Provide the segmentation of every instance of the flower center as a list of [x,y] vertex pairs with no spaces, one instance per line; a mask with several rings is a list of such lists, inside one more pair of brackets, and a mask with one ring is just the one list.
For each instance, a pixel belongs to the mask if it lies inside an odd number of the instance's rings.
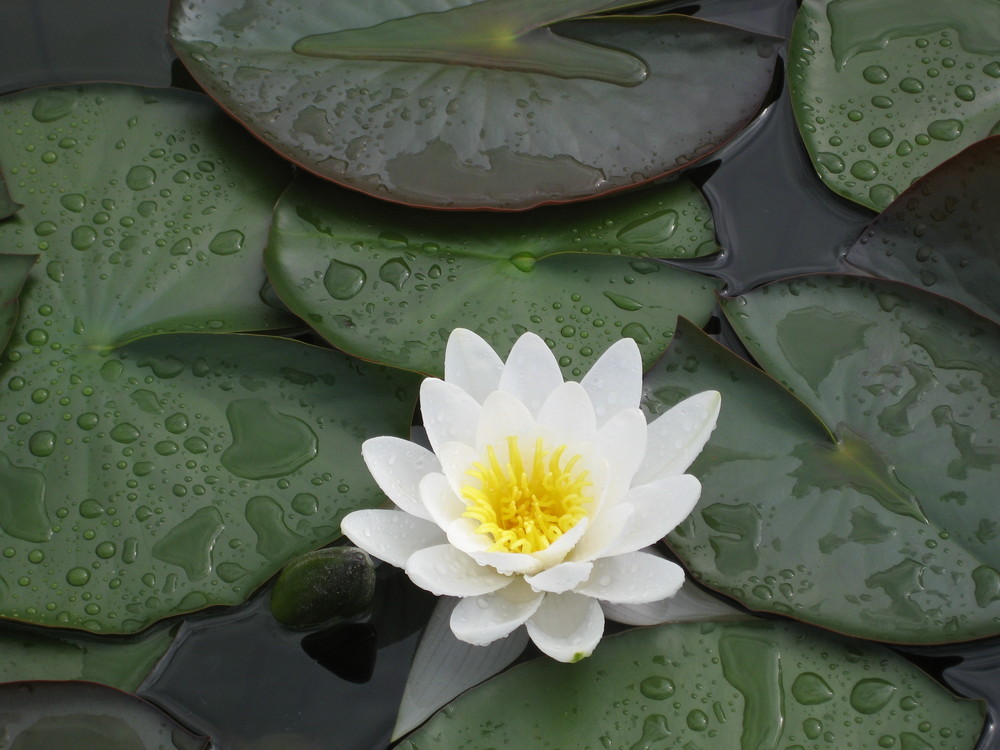
[[492,445],[487,448],[487,459],[484,463],[476,462],[466,473],[478,482],[479,487],[469,484],[462,487],[461,494],[469,503],[463,516],[479,521],[478,533],[489,534],[494,542],[489,551],[532,553],[546,548],[588,514],[585,507],[592,499],[584,492],[593,484],[588,480],[589,472],[576,468],[582,457],[576,454],[563,463],[566,445],[561,445],[551,452],[545,449],[541,438],[536,439],[533,455],[522,455],[516,436],[507,437],[508,459],[505,465],[500,462]]

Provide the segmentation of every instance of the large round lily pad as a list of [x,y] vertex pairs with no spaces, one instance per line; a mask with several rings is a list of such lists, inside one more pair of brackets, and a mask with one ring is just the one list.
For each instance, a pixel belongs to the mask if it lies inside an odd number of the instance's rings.
[[350,0],[286,0],[267,4],[237,0],[174,0],[169,31],[178,54],[204,88],[263,141],[316,174],[383,198],[420,206],[518,208],[587,197],[627,187],[669,173],[715,150],[735,135],[757,111],[769,89],[779,46],[776,39],[720,25],[677,16],[588,16],[637,4],[620,0],[533,1],[404,0],[391,3],[361,3]]
[[605,639],[590,658],[571,666],[544,659],[520,665],[458,698],[400,745],[403,750],[477,750],[484,747],[631,748],[798,748],[835,747],[961,750],[975,747],[983,720],[982,704],[958,699],[906,661],[882,647],[853,643],[787,623],[677,623],[631,631]]
[[666,348],[678,313],[705,322],[714,307],[718,281],[660,263],[657,258],[689,258],[716,251],[709,207],[695,187],[685,180],[577,206],[544,207],[522,215],[428,212],[379,202],[313,179],[297,179],[278,204],[265,259],[274,288],[290,308],[336,346],[355,355],[394,366],[439,375],[443,366],[445,341],[453,327],[471,328],[504,352],[523,331],[531,330],[546,338],[568,377],[578,378],[609,345],[624,335],[637,340],[647,366]]
[[996,409],[1000,388],[1000,332],[994,324],[945,299],[904,285],[856,278],[818,276],[776,283],[724,303],[724,311],[755,359],[781,384],[687,326],[647,384],[655,410],[688,392],[717,388],[724,402],[719,426],[692,471],[703,480],[703,492],[696,510],[667,540],[700,580],[755,609],[782,613],[842,632],[883,641],[921,643],[959,641],[1000,633],[1000,557],[996,543],[1000,517],[994,501],[1000,438]]
[[1000,195],[1000,135],[974,144],[935,169],[908,189],[866,229],[846,254],[848,263],[882,277],[903,281],[951,298],[1000,324],[1000,240],[1000,212],[995,210],[996,195]]
[[0,450],[0,615],[32,622],[108,632],[133,632],[164,616],[213,604],[237,603],[291,558],[337,537],[342,514],[381,499],[360,458],[360,442],[369,435],[406,433],[411,415],[413,378],[350,361],[338,353],[288,340],[226,333],[152,333],[162,331],[209,331],[282,326],[295,319],[264,304],[258,294],[264,278],[261,251],[272,205],[285,180],[285,166],[226,119],[202,95],[118,86],[89,86],[28,92],[0,101],[0,160],[24,209],[0,225],[0,249],[40,253],[20,296],[20,316],[0,364],[0,427],[7,437]]
[[832,191],[880,211],[916,179],[977,140],[1000,130],[1000,5],[994,0],[963,0],[954,3],[931,0],[804,0],[799,9],[790,43],[789,81],[800,131],[819,174]]

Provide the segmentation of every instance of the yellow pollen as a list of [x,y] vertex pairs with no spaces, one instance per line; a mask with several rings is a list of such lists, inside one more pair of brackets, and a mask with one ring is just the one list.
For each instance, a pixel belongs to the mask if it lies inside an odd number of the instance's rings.
[[546,548],[588,514],[586,506],[592,500],[585,491],[592,486],[587,470],[575,469],[582,456],[576,454],[563,464],[561,460],[568,446],[561,445],[551,452],[545,451],[541,437],[536,440],[533,454],[526,462],[515,435],[506,439],[509,457],[505,466],[500,462],[492,445],[487,448],[487,460],[483,463],[477,462],[465,473],[478,482],[462,486],[461,495],[469,504],[463,516],[480,522],[476,532],[490,535],[494,539],[489,551],[532,553]]

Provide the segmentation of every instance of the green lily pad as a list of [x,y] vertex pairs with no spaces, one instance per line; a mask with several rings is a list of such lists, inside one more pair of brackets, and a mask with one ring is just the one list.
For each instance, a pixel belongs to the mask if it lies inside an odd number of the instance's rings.
[[521,208],[588,197],[628,187],[674,171],[711,152],[733,137],[757,112],[770,87],[779,45],[775,38],[680,16],[586,16],[636,5],[635,0],[563,0],[540,3],[529,0],[404,0],[392,4],[288,0],[268,5],[242,0],[175,0],[169,30],[176,51],[200,84],[262,140],[311,172],[370,194],[422,207]]
[[398,746],[404,750],[447,748],[451,750],[523,746],[633,748],[673,747],[756,748],[853,747],[891,747],[958,750],[974,748],[983,722],[982,704],[958,699],[898,655],[879,646],[851,642],[789,623],[677,623],[635,630],[604,639],[592,656],[572,666],[545,659],[520,665],[461,696]]
[[169,747],[175,750],[208,750],[210,739],[190,732],[153,705],[134,696],[101,685],[82,682],[23,682],[0,685],[0,724],[4,729],[4,737],[13,750],[48,750],[71,747],[75,750],[158,750]]
[[901,284],[851,277],[820,276],[776,283],[724,303],[722,308],[752,355],[778,382],[686,325],[659,367],[648,377],[649,405],[655,412],[688,393],[714,387],[722,393],[723,407],[719,425],[692,471],[702,479],[704,489],[696,510],[667,540],[700,580],[756,610],[775,612],[862,637],[891,642],[928,643],[961,641],[1000,633],[1000,555],[994,539],[1000,531],[994,488],[1000,456],[996,400],[1000,390],[1000,336],[994,324],[945,299]]
[[360,442],[370,435],[407,433],[414,399],[412,378],[353,363],[337,353],[287,340],[225,333],[148,335],[160,331],[206,331],[283,326],[295,319],[265,304],[258,295],[265,276],[260,253],[273,202],[285,179],[285,167],[196,94],[119,86],[91,86],[30,92],[4,99],[0,160],[25,198],[25,209],[0,226],[0,246],[41,253],[22,294],[19,319],[0,365],[0,423],[8,436],[0,451],[0,616],[41,624],[120,633],[134,632],[163,617],[213,604],[236,604],[290,559],[336,538],[345,512],[382,501],[360,457]]
[[435,213],[385,204],[313,179],[298,179],[279,201],[265,258],[271,283],[288,306],[338,348],[364,358],[422,372],[440,374],[448,332],[457,326],[471,328],[504,351],[527,329],[548,339],[568,376],[579,377],[613,341],[627,335],[638,342],[647,366],[666,348],[678,313],[704,322],[714,307],[715,280],[659,263],[655,258],[695,257],[716,250],[709,209],[699,192],[685,181],[579,206],[548,207],[514,217],[508,214]]
[[415,398],[415,378],[351,361],[339,353],[286,340],[256,336],[185,334],[151,336],[102,355],[64,334],[42,345],[30,343],[33,329],[16,333],[0,370],[7,391],[0,396],[0,421],[11,435],[0,454],[0,548],[1,615],[19,620],[106,632],[136,632],[158,618],[215,604],[237,604],[292,558],[337,538],[341,517],[354,508],[378,505],[382,499],[360,457],[360,442],[379,434],[406,434]]
[[981,138],[1000,132],[1000,9],[994,0],[964,0],[955,3],[930,0],[803,0],[796,19],[790,44],[789,81],[800,131],[821,179],[836,193],[880,211],[917,178]]
[[152,628],[138,636],[117,638],[91,636],[67,631],[52,631],[7,626],[0,633],[0,682],[39,680],[80,680],[103,684],[126,691],[134,691],[150,673],[172,643],[177,626],[163,626]]
[[0,255],[0,352],[6,346],[17,320],[18,314],[18,297],[32,267],[37,260],[37,256],[27,255]]
[[20,204],[16,203],[10,195],[5,181],[0,176],[0,219],[6,219],[15,214],[21,208]]
[[15,217],[0,223],[0,250],[9,253],[41,253],[40,294],[66,329],[75,329],[90,347],[111,347],[155,332],[256,330],[288,326],[291,318],[261,303],[259,293],[265,277],[259,259],[266,237],[271,209],[289,177],[288,168],[235,125],[204,96],[185,91],[104,84],[31,90],[0,99],[0,163],[13,195],[25,206]]
[[993,209],[996,194],[1000,194],[1000,137],[991,137],[973,145],[934,170],[911,187],[870,225],[848,252],[847,262],[876,275],[928,288],[936,293],[951,298],[1000,324],[1000,302],[995,291],[1000,287],[1000,254],[997,239],[1000,235],[1000,215]]

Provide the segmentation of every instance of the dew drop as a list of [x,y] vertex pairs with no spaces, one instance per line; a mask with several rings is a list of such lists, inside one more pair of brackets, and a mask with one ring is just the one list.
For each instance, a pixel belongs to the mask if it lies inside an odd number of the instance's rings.
[[95,229],[88,225],[82,225],[73,229],[70,236],[70,243],[72,247],[79,251],[85,251],[92,247],[97,240],[97,233]]
[[156,174],[154,170],[147,166],[143,165],[138,165],[132,167],[127,174],[125,180],[127,187],[134,191],[139,191],[147,189],[153,186],[156,181]]
[[318,450],[317,438],[309,425],[297,417],[277,412],[268,402],[256,399],[244,399],[231,402],[227,408],[226,415],[230,425],[233,442],[222,454],[221,462],[232,473],[243,478],[256,479],[280,477],[294,472],[316,457]]
[[872,97],[871,102],[874,107],[881,109],[888,109],[894,106],[894,102],[890,97],[882,95]]
[[55,449],[57,438],[55,433],[46,430],[34,433],[29,440],[29,449],[32,454],[38,457],[46,457],[52,454]]
[[676,230],[679,218],[677,212],[668,209],[634,221],[622,228],[616,235],[617,239],[624,243],[633,244],[655,244],[669,240]]
[[88,570],[82,567],[78,567],[70,570],[66,575],[66,579],[69,584],[75,586],[83,586],[89,582],[90,578],[90,574]]
[[117,550],[116,545],[112,542],[106,541],[101,543],[97,546],[95,551],[98,557],[102,559],[111,559],[116,554]]
[[82,429],[88,431],[94,429],[97,425],[99,421],[99,418],[97,414],[92,412],[84,412],[77,417],[76,424]]
[[862,75],[865,81],[874,84],[881,84],[886,82],[889,78],[889,73],[884,67],[873,65],[864,69]]
[[892,186],[885,184],[879,184],[870,188],[869,193],[869,197],[873,204],[880,208],[884,208],[891,204],[898,196],[897,191]]
[[968,103],[976,99],[976,93],[973,87],[968,85],[958,85],[955,90],[955,94],[957,98]]
[[364,270],[359,267],[339,261],[335,259],[330,261],[323,278],[324,288],[331,297],[338,300],[348,300],[357,295],[363,288],[367,278]]
[[633,322],[624,326],[621,331],[622,337],[632,338],[638,345],[648,345],[653,340],[647,329],[641,323]]
[[63,195],[60,199],[61,205],[68,210],[77,213],[81,213],[86,206],[86,198],[82,194],[74,193]]
[[870,181],[877,177],[879,172],[877,166],[869,160],[859,160],[852,165],[850,172],[857,179],[865,181]]
[[184,256],[189,254],[193,248],[193,244],[190,238],[185,238],[175,241],[168,252],[173,256]]
[[294,511],[302,515],[312,515],[318,512],[319,506],[317,497],[308,493],[298,493],[292,500],[291,504]]
[[822,677],[814,673],[807,672],[797,675],[791,689],[792,694],[796,701],[803,705],[817,705],[827,702],[833,698],[833,691]]
[[89,498],[80,503],[79,510],[81,517],[89,519],[93,519],[99,517],[104,513],[104,509],[100,502],[93,498]]
[[611,292],[605,291],[603,295],[619,308],[626,311],[638,311],[643,307],[643,303],[626,296]]
[[694,731],[704,731],[707,729],[709,721],[708,717],[703,711],[696,709],[688,713],[686,721],[688,728]]
[[843,172],[846,166],[842,158],[837,154],[830,152],[822,152],[817,154],[817,160],[819,164],[829,172],[833,174],[839,174]]
[[66,91],[51,91],[40,97],[35,103],[32,110],[32,117],[40,122],[47,123],[56,121],[70,114],[75,108],[77,104],[77,97]]
[[46,265],[45,271],[48,278],[56,283],[60,283],[64,277],[64,267],[62,261],[49,261]]
[[521,252],[512,256],[510,259],[511,264],[520,271],[527,273],[533,271],[536,261],[535,256],[529,252]]
[[651,700],[665,700],[671,697],[675,691],[675,685],[669,678],[663,677],[655,676],[644,679],[640,684],[640,692],[646,697]]
[[927,129],[927,134],[936,140],[945,141],[951,141],[957,139],[961,134],[963,130],[963,125],[961,121],[954,119],[946,119],[932,122]]
[[919,79],[908,77],[901,80],[899,84],[899,89],[907,93],[914,94],[921,93],[924,89],[924,85]]
[[214,254],[221,256],[226,256],[234,254],[240,251],[243,247],[245,236],[240,230],[228,230],[219,233],[209,242],[209,250]]
[[891,683],[879,678],[867,678],[859,681],[852,689],[849,700],[852,707],[860,713],[867,715],[876,713],[888,704],[897,688]]
[[173,434],[180,434],[184,432],[188,429],[189,425],[188,419],[186,415],[181,413],[174,413],[166,418],[164,424],[167,430]]
[[152,555],[161,561],[181,567],[189,580],[194,581],[204,578],[212,570],[212,554],[216,543],[224,528],[224,522],[220,511],[212,505],[200,509],[174,527],[159,541],[152,547]]
[[129,444],[136,441],[140,436],[139,430],[133,425],[129,423],[122,423],[117,425],[110,430],[109,435],[114,441],[124,444]]
[[878,147],[885,147],[889,145],[893,142],[893,134],[889,129],[882,127],[871,130],[868,136],[868,140],[871,145]]
[[44,329],[36,328],[28,331],[25,336],[25,339],[28,344],[32,346],[41,346],[48,342],[48,334]]
[[385,262],[381,267],[379,271],[379,278],[384,281],[390,284],[399,292],[411,275],[411,270],[408,264],[401,258],[394,258]]

